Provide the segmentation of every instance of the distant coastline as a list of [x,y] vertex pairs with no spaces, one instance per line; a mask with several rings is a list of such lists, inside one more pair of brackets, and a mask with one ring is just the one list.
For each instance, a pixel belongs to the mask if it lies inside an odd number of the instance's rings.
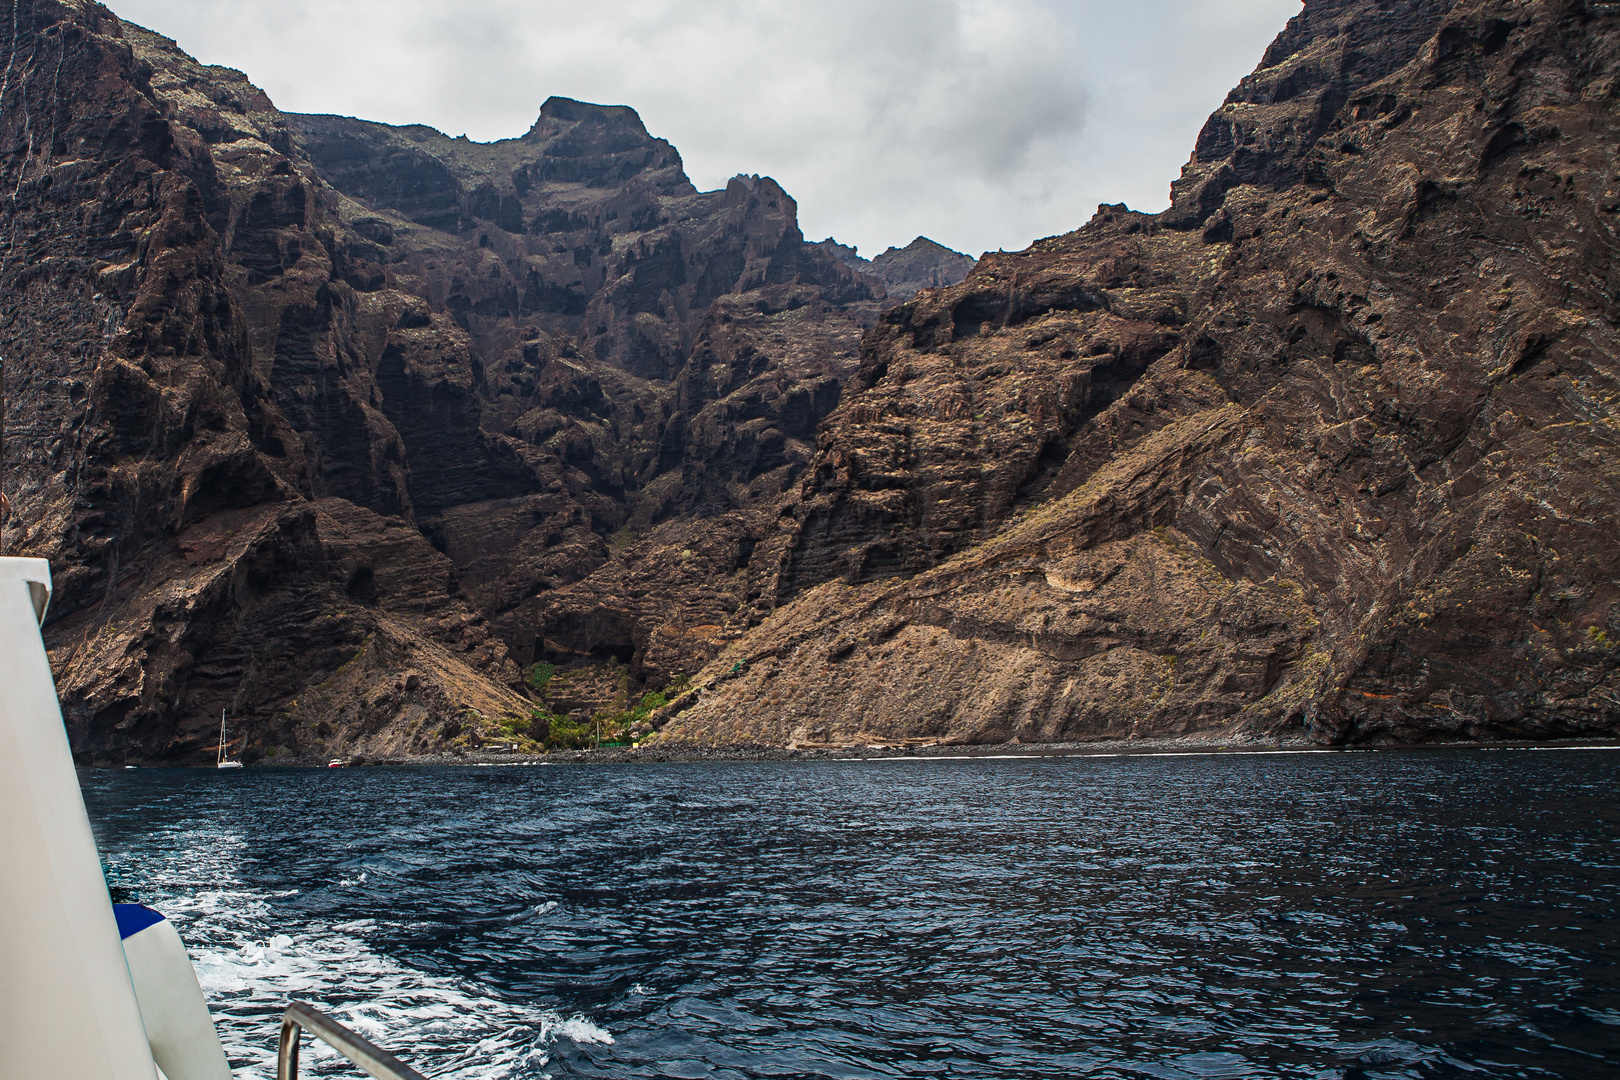
[[[680,744],[565,751],[543,754],[507,753],[485,751],[394,757],[356,757],[348,760],[345,768],[412,767],[463,767],[693,763],[714,762],[798,762],[940,760],[1031,760],[1074,757],[1112,758],[1116,757],[1239,756],[1402,752],[1421,751],[1620,750],[1620,744],[1611,738],[1551,740],[1457,741],[1329,746],[1300,739],[1217,739],[1190,737],[1033,744],[832,747],[796,748],[739,745],[710,747]],[[121,762],[82,765],[86,768],[203,768],[194,764]],[[327,760],[288,760],[258,762],[253,768],[327,768]]]

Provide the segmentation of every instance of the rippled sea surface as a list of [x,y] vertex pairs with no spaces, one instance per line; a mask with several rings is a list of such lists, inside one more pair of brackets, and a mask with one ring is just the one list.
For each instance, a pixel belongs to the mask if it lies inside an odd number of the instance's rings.
[[[1283,755],[432,769],[83,772],[85,795],[114,881],[172,917],[191,948],[238,1076],[273,1076],[277,1013],[294,997],[334,1013],[432,1077],[1155,1077],[1620,1077],[1620,752],[1475,751]],[[305,1044],[305,1074],[359,1075]]]

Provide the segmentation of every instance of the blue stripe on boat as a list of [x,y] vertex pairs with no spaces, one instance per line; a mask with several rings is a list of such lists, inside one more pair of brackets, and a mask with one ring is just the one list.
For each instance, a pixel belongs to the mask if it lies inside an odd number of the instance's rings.
[[155,924],[164,920],[164,916],[153,909],[137,904],[114,904],[114,912],[121,939],[126,939]]

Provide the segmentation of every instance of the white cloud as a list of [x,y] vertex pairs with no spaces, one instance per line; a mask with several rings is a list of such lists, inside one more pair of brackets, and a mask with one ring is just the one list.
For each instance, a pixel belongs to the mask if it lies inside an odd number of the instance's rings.
[[553,94],[636,107],[652,132],[675,143],[699,187],[716,187],[738,171],[773,175],[797,199],[807,236],[834,235],[869,255],[922,233],[962,250],[1011,249],[1082,224],[1101,200],[1158,210],[1203,121],[1298,6],[1298,0],[636,0],[480,0],[455,4],[402,0],[113,0],[119,15],[175,38],[201,60],[242,69],[286,111],[344,113],[392,123],[423,123],[485,141],[527,131],[545,97]]

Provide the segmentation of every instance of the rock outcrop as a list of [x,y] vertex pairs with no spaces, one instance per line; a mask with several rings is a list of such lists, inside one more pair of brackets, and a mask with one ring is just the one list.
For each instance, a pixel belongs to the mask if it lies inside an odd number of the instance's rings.
[[821,247],[851,269],[880,278],[886,287],[888,307],[914,298],[920,290],[960,284],[972,270],[976,261],[970,256],[950,249],[928,238],[919,236],[904,248],[890,247],[870,261],[860,256],[855,248],[840,244],[833,237],[823,241]]
[[[0,174],[6,186],[0,324],[7,390],[6,552],[51,558],[58,597],[46,632],[76,750],[87,757],[186,760],[212,754],[219,711],[229,710],[247,756],[411,752],[481,738],[488,724],[532,709],[522,669],[542,651],[621,665],[622,609],[638,612],[628,637],[642,641],[667,620],[704,627],[726,617],[733,596],[695,579],[685,602],[615,593],[625,543],[670,522],[700,517],[742,536],[759,506],[793,487],[814,454],[814,433],[857,365],[859,332],[875,321],[885,288],[802,239],[793,200],[767,177],[737,177],[722,192],[695,192],[673,147],[648,135],[633,110],[550,99],[527,135],[490,145],[340,118],[285,116],[240,73],[197,64],[168,41],[87,0],[21,0],[0,32]],[[660,665],[695,672],[719,645],[681,630]],[[605,597],[596,617],[567,622],[584,597]]]
[[[771,179],[746,175],[703,193],[631,109],[552,98],[523,137],[482,145],[427,129],[282,113],[240,73],[205,66],[90,0],[21,0],[0,21],[0,353],[6,360],[6,552],[51,558],[58,594],[46,632],[76,750],[87,759],[208,760],[223,709],[247,758],[416,753],[509,736],[535,708],[580,719],[665,687],[692,687],[645,716],[670,740],[790,744],[1041,741],[1205,733],[1343,741],[1611,733],[1620,728],[1617,426],[1620,21],[1613,4],[1568,0],[1310,0],[1205,127],[1162,215],[1106,205],[1079,231],[975,262],[923,239],[867,262],[836,242],[805,243],[792,199]],[[528,676],[537,664],[561,686],[542,702]]]
[[823,429],[811,475],[792,503],[775,613],[707,669],[665,737],[719,742],[1042,741],[1206,732],[1348,741],[1586,735],[1620,728],[1617,425],[1620,25],[1614,5],[1565,0],[1310,0],[1208,123],[1163,215],[1104,206],[1086,227],[1019,253],[985,256],[965,282],[891,310],[864,341],[861,369]]

